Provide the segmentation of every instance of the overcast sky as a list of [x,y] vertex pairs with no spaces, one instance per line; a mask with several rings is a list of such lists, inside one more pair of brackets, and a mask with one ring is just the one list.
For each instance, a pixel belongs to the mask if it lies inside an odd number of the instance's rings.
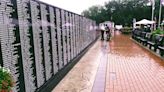
[[90,7],[94,5],[104,5],[104,2],[109,1],[111,0],[39,0],[45,2],[58,7],[62,8],[75,13],[81,14],[82,11],[89,8]]

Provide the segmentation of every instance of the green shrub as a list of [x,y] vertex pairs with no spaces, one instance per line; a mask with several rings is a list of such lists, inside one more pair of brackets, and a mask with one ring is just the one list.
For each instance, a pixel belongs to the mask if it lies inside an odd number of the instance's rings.
[[158,28],[158,29],[152,32],[152,38],[154,39],[156,35],[164,35],[164,31]]
[[0,91],[3,90],[10,91],[12,87],[13,87],[15,83],[11,74],[9,70],[9,69],[4,68],[0,66]]
[[131,27],[123,27],[121,30],[121,31],[123,34],[127,34],[131,33],[132,29]]
[[152,35],[157,35],[155,34],[162,35],[164,34],[164,30],[162,30],[158,28],[158,29],[152,32]]

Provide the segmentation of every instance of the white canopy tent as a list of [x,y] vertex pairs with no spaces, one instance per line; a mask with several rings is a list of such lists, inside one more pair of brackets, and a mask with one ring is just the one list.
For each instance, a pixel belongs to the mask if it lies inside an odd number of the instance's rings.
[[140,24],[138,25],[144,24],[142,25],[153,24],[156,22],[154,21],[152,21],[145,19],[143,19],[139,21],[134,23],[135,25]]
[[[155,22],[156,21],[152,21],[145,19],[143,19],[139,21],[134,23],[133,26],[134,28],[138,28],[139,27],[140,29],[141,25],[153,25],[153,28],[155,28],[155,24],[154,26]],[[138,27],[136,26],[139,25]]]

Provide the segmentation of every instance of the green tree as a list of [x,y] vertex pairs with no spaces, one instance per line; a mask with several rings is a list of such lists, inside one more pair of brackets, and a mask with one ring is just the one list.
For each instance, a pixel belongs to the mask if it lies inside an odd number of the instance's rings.
[[[148,1],[149,0],[114,0],[112,1],[106,2],[104,6],[93,6],[86,10],[82,13],[85,17],[92,18],[90,19],[96,20],[97,23],[100,23],[106,21],[114,21],[116,25],[117,24],[120,24],[128,26],[132,25],[132,22],[133,18],[136,18],[136,20],[140,20],[144,18],[151,20],[151,9],[152,7],[147,5]],[[157,20],[158,19],[159,7],[159,0],[154,0],[156,1],[155,14],[154,14]],[[162,20],[164,17],[164,15],[162,15]],[[164,8],[162,11],[163,14],[164,10]]]

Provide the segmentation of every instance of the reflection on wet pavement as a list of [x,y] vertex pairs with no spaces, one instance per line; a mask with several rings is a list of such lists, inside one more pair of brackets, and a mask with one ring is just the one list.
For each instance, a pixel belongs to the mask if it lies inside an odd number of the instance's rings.
[[164,92],[164,62],[158,57],[134,43],[131,39],[130,41],[130,36],[120,34],[119,32],[116,32],[115,36],[111,42],[109,43],[110,51],[108,54],[108,66],[106,78],[106,92]]
[[80,60],[71,70],[64,78],[54,89],[52,92],[91,92],[97,71],[100,61],[100,59],[102,55],[101,50],[101,46],[100,41],[97,41],[91,49],[90,47],[90,49]]
[[107,66],[108,58],[108,52],[109,46],[108,42],[104,41],[101,41],[101,53],[102,53],[99,66],[97,70],[96,76],[95,79],[94,84],[92,88],[92,92],[104,92],[105,90],[106,75]]
[[128,35],[123,35],[116,31],[114,36],[110,42],[102,41],[98,40],[94,45],[82,58],[53,90],[52,92],[105,92],[117,92],[164,92],[164,64],[163,60],[156,56],[151,53],[133,42]]

